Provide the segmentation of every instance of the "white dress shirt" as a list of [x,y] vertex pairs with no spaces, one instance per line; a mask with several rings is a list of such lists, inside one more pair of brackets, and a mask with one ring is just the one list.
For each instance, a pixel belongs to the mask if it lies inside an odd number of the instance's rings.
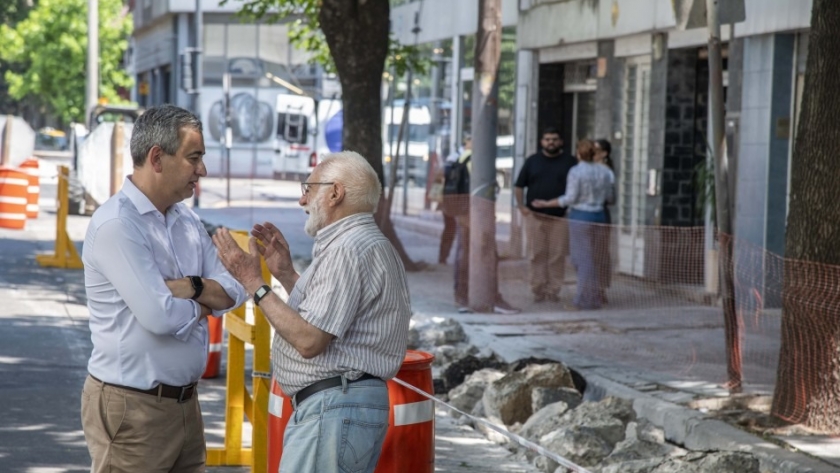
[[[141,389],[149,389],[162,383],[179,387],[197,381],[205,369],[209,339],[207,321],[200,318],[200,305],[192,300],[174,297],[164,281],[194,275],[217,281],[235,302],[233,308],[241,305],[248,297],[247,292],[225,269],[218,258],[217,251],[198,216],[182,202],[170,207],[165,215],[159,212],[146,196],[132,183],[129,176],[125,180],[121,191],[103,204],[92,216],[86,235],[83,252],[86,291],[90,316],[89,322],[93,347],[87,370],[103,382]],[[228,310],[214,311],[216,317]]]

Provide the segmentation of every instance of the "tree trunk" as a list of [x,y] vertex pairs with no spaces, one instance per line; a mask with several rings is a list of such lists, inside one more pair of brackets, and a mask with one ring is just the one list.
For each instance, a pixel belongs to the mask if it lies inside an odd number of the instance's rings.
[[[388,0],[322,0],[319,21],[330,49],[342,88],[343,111],[344,123],[342,137],[343,149],[357,151],[368,160],[384,185],[382,159],[381,80],[388,51],[390,6]],[[400,255],[407,270],[416,270],[420,267],[409,258],[393,227],[384,197],[377,213],[377,221],[382,231],[390,240]]]
[[495,201],[496,182],[495,175],[496,141],[498,121],[498,74],[501,51],[501,0],[479,0],[479,14],[475,54],[472,114],[472,169],[470,175],[470,199],[469,304],[475,310],[492,312],[497,294],[497,263]]
[[814,0],[802,108],[791,168],[791,187],[786,239],[786,251],[781,350],[772,409],[773,415],[793,423],[802,423],[818,431],[840,435],[840,314],[837,307],[840,302],[840,227],[837,223],[840,189],[837,183],[840,173],[836,158],[840,143],[837,125],[840,120],[840,96],[836,89],[837,78],[840,74],[840,44],[835,40],[840,31],[840,5],[834,0]]

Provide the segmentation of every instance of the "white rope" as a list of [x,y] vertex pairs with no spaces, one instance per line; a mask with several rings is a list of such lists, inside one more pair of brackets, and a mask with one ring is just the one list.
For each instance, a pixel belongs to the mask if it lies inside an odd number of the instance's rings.
[[547,450],[543,447],[528,440],[518,435],[512,433],[501,427],[491,423],[484,419],[473,416],[423,391],[408,383],[397,378],[391,380],[435,402],[443,405],[473,420],[481,423],[502,435],[516,442],[520,445],[538,454],[548,458],[565,467],[577,473],[591,473],[590,471],[553,452]]

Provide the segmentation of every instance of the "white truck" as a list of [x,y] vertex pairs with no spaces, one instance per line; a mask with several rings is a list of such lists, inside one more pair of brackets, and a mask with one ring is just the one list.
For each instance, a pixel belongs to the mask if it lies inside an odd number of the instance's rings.
[[306,96],[287,94],[279,94],[276,99],[277,126],[275,141],[275,156],[273,162],[273,174],[275,179],[294,180],[303,180],[310,174],[324,154],[342,150],[343,109],[341,100],[335,99],[316,100]]
[[[431,114],[428,107],[424,105],[412,105],[409,112],[407,129],[403,131],[402,141],[398,152],[399,160],[397,171],[397,183],[402,182],[405,159],[407,158],[409,182],[416,186],[425,186],[428,177],[429,161],[429,136],[431,120]],[[397,154],[397,139],[403,118],[404,105],[396,101],[393,109],[389,106],[384,107],[383,118],[383,163],[386,180],[390,178],[390,168],[393,156]]]

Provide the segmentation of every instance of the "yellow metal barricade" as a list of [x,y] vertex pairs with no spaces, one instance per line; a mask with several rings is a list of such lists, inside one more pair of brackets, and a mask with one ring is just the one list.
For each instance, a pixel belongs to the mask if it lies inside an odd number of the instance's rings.
[[58,171],[57,217],[56,228],[55,251],[53,254],[36,255],[36,260],[39,265],[45,267],[53,267],[69,269],[82,269],[83,265],[75,246],[73,242],[71,241],[67,232],[67,222],[69,199],[69,168],[66,166],[59,166]]
[[[264,473],[267,468],[267,422],[271,372],[270,361],[270,326],[258,307],[254,307],[254,325],[246,321],[245,304],[239,308],[224,315],[225,327],[229,334],[226,377],[225,443],[223,448],[207,448],[207,466],[217,466],[250,465],[252,472]],[[245,387],[245,343],[253,344],[252,396]],[[242,448],[243,419],[246,415],[252,425],[251,448]],[[247,232],[230,232],[239,245],[247,251],[249,237]],[[264,280],[270,281],[271,276],[263,260],[262,269]]]

